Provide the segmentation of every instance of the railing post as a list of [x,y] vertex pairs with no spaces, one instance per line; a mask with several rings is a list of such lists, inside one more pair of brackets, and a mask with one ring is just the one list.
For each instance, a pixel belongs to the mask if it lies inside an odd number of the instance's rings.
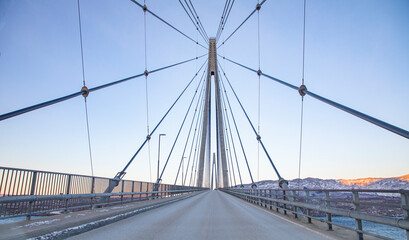
[[145,193],[147,200],[149,200],[149,193],[148,195],[149,189],[149,184],[147,181],[146,186],[146,195]]
[[[359,194],[359,192],[355,191],[352,192],[353,196],[353,200],[354,210],[358,212],[360,211]],[[360,219],[355,219],[355,222],[356,230],[361,231],[362,231],[362,220]],[[363,240],[363,236],[362,232],[357,232],[358,238],[359,240]]]
[[132,202],[134,198],[134,194],[132,193],[136,192],[134,190],[135,181],[132,181],[132,191],[131,200]]
[[[33,172],[32,182],[31,184],[30,195],[34,195],[35,191],[37,176],[37,172]],[[33,201],[31,201],[29,202],[28,213],[26,217],[26,220],[30,220],[31,219],[31,215],[33,207]]]
[[261,199],[260,198],[261,192],[260,194],[261,190],[257,189],[256,191],[257,201],[257,205],[262,206]]
[[140,182],[140,186],[139,191],[140,192],[139,197],[140,202],[142,199],[142,182]]
[[[91,194],[95,193],[95,189],[94,191],[95,185],[95,177],[92,177],[91,188]],[[94,208],[94,199],[95,198],[91,197],[91,208]]]
[[[310,199],[310,191],[306,191],[306,203],[310,203],[311,202]],[[308,223],[312,223],[311,220],[311,216],[310,218],[311,214],[310,215],[311,211],[310,209],[307,209],[306,214],[307,212]]]
[[123,196],[124,190],[124,185],[125,181],[124,180],[120,181],[122,182],[121,187],[121,194],[122,192],[121,197],[121,205],[123,202],[123,198],[124,194]]
[[[267,201],[268,200],[264,199],[264,207],[267,208]],[[264,190],[264,196],[266,199],[267,195],[267,190]]]
[[[298,212],[298,210],[296,206],[295,205],[291,206],[293,207],[293,210],[294,218],[298,218],[297,210]],[[292,200],[295,204],[296,200],[296,190],[291,191],[293,192],[293,196]]]
[[[405,220],[409,220],[409,193],[407,192],[403,192],[402,190],[401,195],[401,207],[403,212],[404,218]],[[407,229],[406,231],[406,235],[408,240],[409,240],[409,232]]]
[[[276,212],[279,212],[279,204],[276,200],[276,205],[275,203],[276,207]],[[278,190],[275,190],[275,198],[277,201],[278,197]]]
[[[286,193],[287,193],[284,189],[283,191],[283,200],[287,200]],[[286,206],[286,204],[283,205],[284,211],[284,215],[287,215]]]
[[[68,195],[70,193],[71,181],[71,175],[68,175],[67,185],[66,188],[66,193],[64,194]],[[65,208],[64,212],[67,212],[68,210],[68,201],[69,201],[67,197],[65,200]]]
[[[328,228],[328,230],[332,231],[332,223],[331,225],[332,219],[332,214],[330,213],[326,213]],[[325,190],[327,191],[323,191],[325,192],[325,197],[326,207],[330,207],[330,195],[329,191]]]

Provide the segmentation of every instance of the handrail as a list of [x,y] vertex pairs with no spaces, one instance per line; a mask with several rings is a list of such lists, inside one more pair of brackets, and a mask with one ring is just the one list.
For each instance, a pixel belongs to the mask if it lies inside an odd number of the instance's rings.
[[[362,220],[375,223],[396,227],[409,231],[409,190],[382,190],[360,189],[248,189],[226,188],[221,190],[234,196],[241,198],[258,205],[266,207],[269,205],[270,209],[275,208],[278,213],[281,208],[286,215],[288,211],[293,213],[295,218],[299,215],[307,217],[309,222],[315,218],[311,213],[311,211],[322,213],[326,215],[326,220],[320,220],[327,223],[330,230],[332,230],[332,225],[350,229],[349,227],[333,223],[332,218],[333,215],[346,217],[354,219],[357,227],[351,230],[356,231],[361,240],[362,233],[380,237],[377,234],[363,231],[362,224]],[[378,215],[369,214],[362,211],[360,207],[365,206],[374,205],[367,200],[363,201],[359,199],[359,192],[366,193],[385,193],[399,195],[394,200],[400,200],[400,205],[396,204],[376,203],[377,206],[399,209],[402,213],[403,217],[395,218]],[[331,202],[335,204],[338,199],[330,199],[330,192],[348,192],[353,195],[349,202],[342,200],[342,203],[348,202],[352,205],[352,211],[349,205],[347,210],[340,208],[342,207],[331,206]],[[325,198],[314,198],[310,196],[310,192],[321,192],[325,193]],[[300,196],[300,192],[304,192],[306,196]],[[316,200],[320,201],[317,205]]]

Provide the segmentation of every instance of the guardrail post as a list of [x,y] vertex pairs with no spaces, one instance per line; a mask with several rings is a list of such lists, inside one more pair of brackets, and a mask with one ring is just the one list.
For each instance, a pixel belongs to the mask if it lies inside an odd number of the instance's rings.
[[[403,211],[404,217],[405,220],[409,220],[409,193],[407,192],[401,192],[401,207]],[[408,240],[409,240],[409,230],[406,230],[406,235]]]
[[[286,193],[287,193],[284,189],[283,191],[283,200],[287,200]],[[284,215],[287,215],[287,210],[286,212],[287,207],[286,209],[286,204],[283,205],[284,211]]]
[[[30,191],[30,195],[34,195],[35,191],[37,176],[37,172],[33,172],[31,187]],[[26,220],[30,220],[31,219],[31,215],[33,207],[33,201],[30,201],[29,204],[28,209],[28,213],[26,217]]]
[[[306,203],[310,203],[311,202],[310,199],[310,191],[306,191]],[[308,223],[313,223],[311,222],[311,218],[310,215],[311,217],[310,210],[311,209],[307,209],[307,213]]]
[[[354,191],[352,192],[353,196],[353,200],[354,210],[358,212],[360,211],[359,194],[359,192]],[[362,231],[362,220],[360,219],[355,219],[355,222],[356,230],[361,231]],[[363,236],[362,232],[357,232],[358,238],[359,240],[363,240]]]
[[[332,231],[333,230],[332,227],[332,223],[331,225],[332,219],[332,214],[330,213],[326,213],[328,228],[328,230]],[[325,193],[325,197],[326,207],[330,207],[330,195],[329,191],[324,191]]]
[[270,197],[269,206],[270,210],[272,210],[272,191],[270,188],[269,193],[269,199]]
[[[264,201],[264,207],[267,208],[267,200],[266,199],[262,200]],[[264,196],[262,197],[266,198],[267,196],[267,190],[264,190]]]
[[[275,203],[276,207],[276,212],[279,212],[279,204],[276,200],[276,205]],[[278,190],[275,190],[275,199],[278,199]]]
[[[132,181],[132,193],[136,192],[134,190],[135,181]],[[132,194],[131,196],[131,200],[132,202],[134,198],[134,194]]]
[[257,189],[256,191],[257,201],[257,205],[262,206],[261,199],[260,198],[261,194],[261,190]]
[[[91,194],[95,193],[95,189],[94,191],[95,185],[95,177],[92,177],[91,190]],[[91,208],[94,208],[94,199],[95,198],[91,197]]]
[[139,197],[140,202],[142,199],[142,182],[140,182],[140,186],[139,191],[140,192]]
[[146,186],[146,195],[145,193],[147,200],[149,200],[149,193],[148,195],[149,189],[149,184],[147,181]]
[[[68,195],[70,193],[71,179],[71,175],[68,175],[66,190],[66,193],[64,194]],[[67,197],[65,200],[65,207],[64,212],[67,212],[68,210],[68,201],[69,201]]]
[[123,180],[122,180],[121,189],[121,194],[122,192],[121,197],[121,205],[123,203],[123,199],[124,195],[123,196],[124,190],[124,185],[125,181]]
[[[298,210],[296,206],[294,204],[293,206],[293,210],[294,218],[298,218],[297,210]],[[293,192],[293,196],[292,201],[296,202],[296,190],[291,191]]]

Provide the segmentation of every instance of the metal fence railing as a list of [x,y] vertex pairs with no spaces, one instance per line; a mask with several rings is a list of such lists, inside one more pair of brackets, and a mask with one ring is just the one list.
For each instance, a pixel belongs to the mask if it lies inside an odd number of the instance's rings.
[[[402,229],[406,232],[406,238],[409,240],[409,190],[364,190],[352,189],[348,190],[342,189],[333,190],[325,189],[290,189],[286,190],[282,189],[245,189],[227,188],[221,190],[232,195],[261,206],[285,214],[291,213],[296,219],[300,216],[307,218],[309,223],[313,220],[324,222],[328,225],[328,230],[332,230],[333,225],[348,229],[357,232],[357,239],[363,239],[364,235],[369,235],[384,239],[392,239],[385,236],[366,230],[363,226],[363,221],[390,226]],[[355,223],[355,228],[338,223],[332,220],[334,216],[340,216],[352,219]]]
[[156,198],[162,198],[203,190],[202,188],[164,184],[160,184],[155,192],[155,183],[126,180],[121,180],[111,193],[104,193],[111,179],[107,178],[52,172],[23,169],[0,167],[0,219],[26,215],[28,220],[33,215],[45,215],[55,211],[71,211],[88,209],[94,207],[128,202],[133,201],[139,201]]

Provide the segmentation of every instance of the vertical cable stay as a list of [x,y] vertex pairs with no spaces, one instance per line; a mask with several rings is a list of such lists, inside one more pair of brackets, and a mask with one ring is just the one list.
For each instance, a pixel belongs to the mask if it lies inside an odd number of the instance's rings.
[[83,52],[82,30],[81,17],[80,4],[80,0],[77,0],[78,17],[79,25],[80,42],[81,56],[82,73],[83,83],[83,87],[84,88],[80,89],[85,91],[86,92],[82,94],[84,97],[84,101],[86,120],[87,133],[88,143],[89,156],[90,162],[91,172],[92,176],[94,176],[93,165],[92,155],[91,140],[90,136],[89,123],[88,110],[86,97],[88,96],[89,92],[88,88],[86,86],[85,76],[85,72]]
[[[301,98],[301,104],[300,123],[300,132],[299,149],[299,153],[298,170],[299,188],[301,188],[301,171],[302,151],[302,147],[303,127],[303,115],[304,97],[305,93],[300,92]],[[305,87],[304,83],[305,69],[305,29],[306,9],[306,0],[304,0],[303,23],[303,51],[302,56],[303,54],[302,61],[302,85],[300,85]]]
[[[260,72],[261,70],[260,50],[260,8],[257,8],[257,20],[258,42],[258,68]],[[261,101],[260,103],[261,95],[261,91],[260,93],[261,85],[260,74],[258,74],[258,134],[260,137],[260,115]],[[260,159],[260,144],[258,141],[257,154],[257,181],[259,181]],[[259,0],[258,1],[257,0],[259,6]]]
[[[147,134],[148,136],[150,131],[149,126],[149,105],[148,86],[148,76],[149,74],[147,68],[147,36],[146,17],[146,10],[144,10],[144,45],[145,65],[145,73],[144,71],[145,79],[145,92],[146,108],[146,112],[147,130]],[[149,171],[149,177],[151,183],[152,181],[152,176],[151,157],[150,138],[148,140],[148,151]],[[147,1],[144,1],[144,5],[145,3]]]

